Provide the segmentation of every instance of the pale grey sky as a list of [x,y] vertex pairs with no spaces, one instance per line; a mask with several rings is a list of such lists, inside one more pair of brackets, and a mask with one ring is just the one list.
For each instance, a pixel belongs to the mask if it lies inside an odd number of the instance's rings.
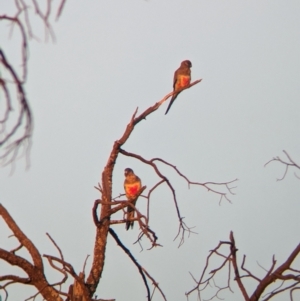
[[[117,1],[68,1],[59,22],[54,23],[56,43],[40,43],[33,41],[30,45],[29,78],[26,89],[34,115],[34,131],[30,170],[25,171],[25,160],[18,160],[14,174],[10,176],[10,167],[0,169],[0,200],[43,255],[57,252],[44,233],[49,232],[62,249],[66,260],[79,272],[87,254],[92,254],[95,231],[91,214],[92,203],[100,196],[93,187],[98,182],[114,141],[120,138],[136,107],[141,111],[152,105],[172,90],[173,73],[183,59],[192,60],[192,80],[203,78],[201,83],[181,93],[168,114],[164,115],[167,103],[138,125],[124,149],[141,155],[146,158],[160,157],[175,165],[193,181],[227,181],[239,178],[231,204],[225,201],[219,207],[219,197],[199,187],[188,189],[186,183],[170,169],[164,167],[165,174],[173,181],[183,215],[187,224],[195,227],[196,235],[192,235],[179,250],[178,241],[172,242],[177,232],[178,223],[170,191],[165,187],[160,187],[153,196],[151,206],[151,225],[156,232],[163,247],[141,252],[139,246],[133,244],[138,234],[137,227],[127,232],[124,225],[114,226],[116,232],[138,260],[159,283],[169,300],[185,300],[184,293],[194,287],[189,271],[199,278],[209,251],[221,240],[227,240],[231,229],[235,235],[239,256],[248,255],[248,267],[261,277],[265,271],[258,267],[257,262],[268,268],[274,253],[280,264],[299,242],[300,181],[290,172],[284,181],[275,182],[284,173],[284,167],[275,162],[264,169],[265,163],[285,150],[300,163],[299,131],[300,127],[299,79],[300,75],[300,1],[202,1],[142,1]],[[104,273],[97,291],[99,297],[119,300],[145,300],[146,292],[139,274],[123,251],[109,238]],[[115,168],[113,194],[123,193],[123,169],[130,166],[149,189],[158,179],[149,167],[127,157],[119,157]],[[30,295],[31,289],[10,289],[10,301],[23,300]],[[8,27],[1,27],[1,44],[11,50],[18,35],[8,40]],[[15,245],[13,239],[6,239],[9,232],[1,220],[1,246]],[[225,293],[220,296],[232,301],[242,300],[238,290],[234,287],[235,294]],[[141,198],[137,206],[142,212],[145,208],[145,203]],[[156,292],[154,300],[162,300]],[[148,242],[143,240],[145,249],[149,247]],[[51,280],[58,280],[53,273]],[[12,58],[17,53],[9,52]],[[196,300],[196,294],[189,299]]]

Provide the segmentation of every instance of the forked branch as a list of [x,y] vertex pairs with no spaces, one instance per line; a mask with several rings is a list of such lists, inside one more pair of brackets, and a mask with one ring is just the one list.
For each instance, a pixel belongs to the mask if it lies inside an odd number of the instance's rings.
[[[193,293],[197,293],[199,300],[202,300],[203,293],[211,286],[214,290],[209,300],[220,299],[222,290],[227,289],[231,291],[231,282],[236,281],[244,301],[256,301],[261,300],[265,301],[269,300],[274,296],[286,291],[290,292],[290,300],[293,301],[293,292],[300,287],[300,271],[292,267],[292,265],[298,256],[299,259],[300,248],[300,244],[295,248],[283,264],[275,269],[276,261],[274,257],[273,258],[271,266],[266,272],[265,276],[261,279],[255,276],[250,270],[245,267],[246,256],[244,255],[241,265],[238,262],[236,255],[237,250],[233,233],[231,231],[229,241],[221,241],[216,248],[212,249],[207,257],[205,266],[198,281],[192,276],[196,286],[185,294],[189,298]],[[250,278],[254,280],[258,283],[252,294],[248,294],[243,283],[243,278]],[[217,274],[223,275],[221,274],[227,271],[227,284],[223,285],[217,285],[215,279]],[[209,269],[213,264],[215,257],[222,259],[222,263],[212,270]],[[245,274],[241,274],[241,270],[247,273]],[[233,270],[233,278],[231,275],[231,270]]]
[[3,289],[9,285],[16,283],[25,283],[36,287],[37,291],[43,296],[43,298],[49,301],[62,301],[60,294],[51,284],[49,284],[44,274],[44,268],[41,256],[39,252],[35,246],[27,236],[23,232],[16,223],[1,203],[0,206],[0,215],[3,219],[6,224],[11,230],[21,246],[25,248],[29,253],[31,257],[33,264],[24,258],[16,254],[18,248],[14,248],[14,252],[10,252],[0,248],[0,259],[4,260],[7,263],[12,266],[17,266],[24,271],[27,276],[25,279],[16,275],[0,275],[0,288]]
[[[161,180],[152,188],[151,193],[160,185],[164,183],[168,186],[171,192],[173,197],[173,201],[176,209],[177,215],[179,222],[179,229],[175,239],[180,236],[181,238],[179,244],[180,247],[184,242],[185,233],[187,232],[189,234],[193,233],[192,228],[187,226],[183,219],[182,215],[181,215],[177,199],[175,190],[172,184],[166,176],[161,172],[159,167],[155,162],[159,162],[171,167],[180,177],[184,178],[190,188],[191,185],[201,186],[214,193],[220,195],[220,202],[224,197],[227,201],[231,202],[228,196],[228,193],[234,196],[233,189],[236,187],[231,187],[231,184],[237,181],[237,179],[227,182],[220,183],[212,182],[207,182],[203,183],[190,181],[185,175],[181,173],[177,167],[164,160],[160,158],[155,158],[148,160],[139,155],[125,151],[124,149],[120,148],[120,153],[126,156],[132,157],[152,167],[154,171]],[[222,186],[225,188],[225,192],[217,189],[213,186]],[[148,199],[148,207],[150,202],[150,192],[147,197]],[[149,213],[148,218],[149,220]]]
[[[15,0],[15,11],[6,15],[4,10],[0,16],[0,25],[9,25],[10,29],[10,36],[16,27],[20,34],[20,42],[16,49],[20,56],[20,61],[12,62],[9,59],[9,51],[4,48],[5,43],[0,46],[0,69],[2,69],[0,75],[0,100],[3,96],[5,102],[3,108],[0,112],[0,165],[6,165],[12,163],[16,160],[19,155],[26,154],[28,160],[29,151],[31,144],[31,140],[33,129],[33,122],[32,113],[25,90],[25,86],[27,78],[29,43],[30,39],[39,39],[35,36],[32,24],[33,15],[37,16],[37,19],[41,21],[45,28],[46,39],[50,36],[54,40],[54,34],[49,20],[51,15],[52,7],[52,1],[44,0],[46,7],[44,11],[40,7],[40,1],[32,0]],[[65,0],[61,0],[57,15],[61,14]]]
[[[283,150],[283,151],[287,158],[287,160],[285,159],[281,159],[279,156],[275,157],[266,163],[264,166],[266,166],[270,163],[274,161],[276,161],[284,165],[285,167],[285,169],[284,173],[282,177],[277,179],[277,181],[279,181],[283,180],[286,176],[289,169],[290,168],[295,168],[299,170],[300,170],[300,165],[295,162],[287,152],[288,151]],[[294,174],[296,178],[300,179],[300,177],[295,171]]]

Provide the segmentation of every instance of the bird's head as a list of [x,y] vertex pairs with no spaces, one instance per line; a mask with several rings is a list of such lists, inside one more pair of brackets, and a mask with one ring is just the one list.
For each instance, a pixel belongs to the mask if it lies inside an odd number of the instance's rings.
[[192,67],[192,65],[191,61],[187,60],[185,60],[180,64],[183,66],[190,68]]
[[133,170],[130,168],[126,168],[124,171],[124,175],[127,176],[131,174],[133,174]]

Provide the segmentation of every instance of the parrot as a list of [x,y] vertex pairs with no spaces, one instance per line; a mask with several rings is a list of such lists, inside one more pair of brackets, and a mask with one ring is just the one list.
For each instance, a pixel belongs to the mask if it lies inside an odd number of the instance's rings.
[[192,63],[188,60],[184,60],[183,62],[182,60],[180,67],[176,70],[174,74],[173,85],[173,91],[174,93],[171,99],[168,107],[165,113],[166,114],[167,114],[173,103],[183,88],[189,85],[191,80],[191,72],[190,68],[192,67]]
[[[125,177],[124,184],[124,188],[127,199],[135,206],[138,196],[138,194],[142,186],[142,184],[140,178],[134,174],[133,170],[130,168],[126,168],[124,172]],[[127,206],[127,216],[128,220],[126,222],[126,229],[127,231],[130,227],[133,228],[134,222],[129,220],[134,218],[134,210],[131,206]]]

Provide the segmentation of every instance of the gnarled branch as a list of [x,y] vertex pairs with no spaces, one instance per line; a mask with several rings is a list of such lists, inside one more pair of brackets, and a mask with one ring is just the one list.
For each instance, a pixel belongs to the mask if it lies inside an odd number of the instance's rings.
[[[219,294],[222,290],[227,289],[231,290],[230,283],[233,280],[236,281],[245,301],[269,300],[274,296],[285,291],[289,291],[292,300],[292,292],[300,286],[300,272],[296,269],[292,268],[291,266],[300,253],[300,244],[294,249],[285,262],[275,269],[276,261],[273,256],[272,264],[269,270],[266,270],[265,276],[261,279],[253,275],[253,274],[250,270],[245,268],[245,262],[246,256],[244,256],[240,268],[236,256],[237,250],[233,233],[231,231],[229,241],[221,241],[216,248],[212,249],[207,257],[205,266],[198,281],[192,275],[192,277],[196,284],[194,288],[187,292],[186,295],[189,296],[196,291],[200,301],[201,299],[201,295],[203,291],[208,289],[209,285],[217,289],[210,299],[220,298]],[[227,286],[217,286],[214,279],[217,273],[221,273],[227,266],[228,270]],[[247,293],[242,279],[247,277],[249,277],[258,282],[258,284],[250,296]],[[211,264],[213,255],[224,259],[219,266],[208,273],[208,269]],[[229,250],[226,255],[220,249],[229,246]],[[234,278],[232,279],[230,272],[231,266],[234,272]],[[280,283],[278,287],[274,288],[272,286],[275,282]],[[241,275],[240,270],[246,271],[246,275]],[[267,294],[263,295],[267,290]]]

